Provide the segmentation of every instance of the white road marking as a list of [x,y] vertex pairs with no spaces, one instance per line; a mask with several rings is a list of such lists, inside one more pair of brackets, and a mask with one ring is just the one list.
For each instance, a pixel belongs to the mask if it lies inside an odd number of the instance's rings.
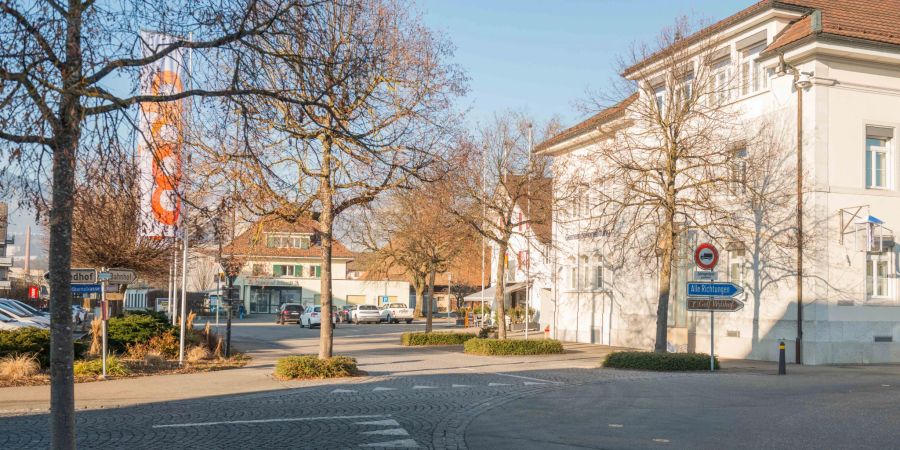
[[548,380],[517,375],[516,375],[501,373],[493,373],[496,375],[511,377],[528,380],[547,383],[558,384],[562,384],[564,383]]
[[621,424],[609,424],[607,425],[611,428],[623,428],[623,425]]
[[376,387],[372,390],[375,391],[389,391],[396,390],[396,388],[378,387]]
[[361,419],[389,417],[389,415],[355,415],[351,416],[331,416],[309,417],[287,418],[260,419],[254,420],[217,421],[213,422],[181,423],[173,424],[163,424],[153,425],[152,428],[168,428],[197,427],[235,424],[253,424],[266,423],[291,422],[329,420],[338,420]]
[[526,381],[522,384],[527,385],[544,385],[548,383],[544,382],[534,382]]
[[361,447],[367,447],[390,448],[419,448],[419,446],[415,440],[411,439],[405,439],[399,440],[376,443],[362,444]]
[[888,384],[882,384],[882,387],[889,387],[892,385]]
[[508,386],[511,384],[501,383],[489,383],[488,386]]
[[399,424],[396,420],[392,419],[388,419],[384,420],[367,421],[359,422],[355,422],[355,424],[360,425],[366,425],[389,426],[399,426]]
[[452,388],[458,388],[471,387],[471,385],[456,384],[452,384]]
[[663,443],[668,443],[671,442],[667,439],[658,438],[654,438],[653,440],[654,442]]
[[333,393],[354,393],[358,391],[354,390],[340,389],[336,389],[330,392]]
[[405,429],[401,428],[395,428],[391,429],[375,430],[373,431],[363,432],[360,434],[369,435],[381,435],[404,436],[408,436],[409,434]]
[[417,385],[412,388],[413,389],[433,389],[437,387],[435,386],[425,386]]

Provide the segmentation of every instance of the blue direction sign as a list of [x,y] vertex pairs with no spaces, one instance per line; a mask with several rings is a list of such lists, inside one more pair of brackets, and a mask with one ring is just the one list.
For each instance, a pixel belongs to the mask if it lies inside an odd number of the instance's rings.
[[71,284],[71,293],[101,293],[101,284]]
[[694,297],[705,296],[724,297],[728,298],[737,296],[743,292],[743,288],[733,283],[725,282],[715,282],[711,283],[697,282],[687,282],[687,295]]

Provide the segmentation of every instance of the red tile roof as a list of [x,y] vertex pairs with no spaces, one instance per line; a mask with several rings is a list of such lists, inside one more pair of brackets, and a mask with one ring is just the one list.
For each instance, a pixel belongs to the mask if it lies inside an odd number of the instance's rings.
[[562,131],[554,136],[542,142],[535,147],[536,152],[544,151],[553,146],[588,132],[594,130],[599,126],[617,118],[622,117],[627,107],[633,103],[638,97],[638,93],[634,93],[629,97],[613,106],[603,110],[598,113],[579,123]]
[[[250,256],[285,257],[320,257],[322,249],[317,238],[318,230],[318,224],[314,221],[307,219],[302,219],[295,223],[291,223],[280,219],[268,218],[262,218],[244,232],[235,238],[233,242],[223,248],[222,253]],[[313,235],[312,244],[308,249],[296,248],[271,248],[266,246],[266,232],[308,234]],[[332,249],[333,258],[353,258],[354,254],[338,241],[334,241]]]
[[[823,35],[844,38],[855,38],[874,42],[900,46],[900,0],[762,0],[726,18],[683,39],[681,43],[690,44],[710,35],[722,31],[755,15],[772,8],[795,10],[807,14],[804,18],[796,21],[780,33],[766,51],[774,50],[814,35]],[[661,51],[625,69],[624,74],[629,74],[655,61]],[[810,15],[815,9],[821,13],[821,29],[817,29]]]

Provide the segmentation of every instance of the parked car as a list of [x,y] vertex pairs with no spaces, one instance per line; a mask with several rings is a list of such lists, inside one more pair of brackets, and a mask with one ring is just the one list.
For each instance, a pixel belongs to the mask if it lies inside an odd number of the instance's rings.
[[295,323],[299,323],[301,314],[303,311],[303,306],[296,303],[285,303],[280,306],[276,316],[276,323],[282,325],[290,322]]
[[76,325],[80,325],[90,320],[91,313],[90,311],[79,305],[73,305],[72,310],[73,317],[73,321]]
[[24,322],[32,323],[41,328],[49,328],[50,324],[50,318],[33,314],[15,304],[14,301],[7,299],[0,299],[0,311],[9,316],[19,321]]
[[381,320],[381,314],[379,308],[373,305],[355,305],[353,309],[350,310],[350,318],[351,322],[357,324],[365,322],[370,323],[379,323]]
[[1,312],[0,313],[0,330],[13,330],[30,326],[34,326],[33,324],[19,321],[12,317]]
[[350,323],[351,319],[350,315],[350,311],[353,309],[354,305],[343,305],[338,311],[338,321],[345,323]]
[[380,310],[381,321],[388,323],[398,323],[402,320],[408,324],[412,324],[414,310],[409,308],[406,304],[400,303],[391,303]]
[[[321,310],[321,306],[308,306],[300,316],[299,326],[303,327],[305,326],[309,328],[321,325],[321,320],[323,315]],[[332,325],[336,327],[337,310],[337,306],[332,306],[332,312],[331,316],[332,320]]]

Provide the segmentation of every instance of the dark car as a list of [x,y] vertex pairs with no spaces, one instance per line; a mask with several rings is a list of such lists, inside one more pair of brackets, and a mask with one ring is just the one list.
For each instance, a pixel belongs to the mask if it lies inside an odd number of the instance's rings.
[[350,311],[354,305],[346,305],[341,307],[338,311],[338,321],[344,323],[350,323]]
[[300,316],[303,311],[303,306],[299,304],[287,303],[281,305],[276,316],[276,323],[280,324],[293,323],[300,323]]

